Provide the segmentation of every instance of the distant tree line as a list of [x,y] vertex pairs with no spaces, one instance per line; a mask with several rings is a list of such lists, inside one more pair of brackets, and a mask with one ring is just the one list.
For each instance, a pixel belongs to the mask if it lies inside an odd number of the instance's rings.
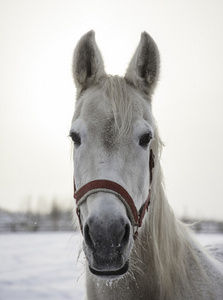
[[73,213],[73,209],[72,207],[68,209],[63,209],[57,202],[53,200],[51,208],[49,212],[33,212],[29,209],[23,212],[12,212],[0,209],[0,232],[33,231],[31,232],[40,231],[70,231],[74,230]]

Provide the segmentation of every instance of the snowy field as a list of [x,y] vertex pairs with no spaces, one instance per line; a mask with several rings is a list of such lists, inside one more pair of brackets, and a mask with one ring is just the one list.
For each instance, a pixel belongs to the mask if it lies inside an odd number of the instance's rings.
[[[64,300],[68,299],[79,300],[83,299],[84,293],[84,269],[83,264],[84,258],[82,255],[77,263],[78,252],[81,246],[81,236],[70,233],[16,233],[0,234],[0,300]],[[199,241],[203,244],[207,244],[221,241],[223,244],[223,235],[217,235],[203,234],[198,236]]]

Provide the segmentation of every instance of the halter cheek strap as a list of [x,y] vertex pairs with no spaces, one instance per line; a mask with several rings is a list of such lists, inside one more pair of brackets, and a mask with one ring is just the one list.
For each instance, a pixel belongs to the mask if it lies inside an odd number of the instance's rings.
[[[134,239],[136,239],[138,234],[138,228],[142,226],[142,222],[147,209],[148,212],[148,207],[150,203],[151,193],[151,189],[149,189],[148,197],[143,205],[139,211],[137,209],[132,198],[126,190],[122,186],[115,182],[108,180],[94,180],[81,187],[77,192],[76,190],[75,181],[74,184],[74,197],[76,200],[77,207],[76,212],[78,216],[81,230],[83,234],[83,227],[80,216],[80,205],[91,195],[95,193],[102,192],[112,193],[112,194],[116,195],[126,208],[129,219],[130,220],[134,230]],[[154,167],[154,156],[152,150],[150,150],[150,163],[149,161],[150,169],[150,185],[152,181],[152,170]]]

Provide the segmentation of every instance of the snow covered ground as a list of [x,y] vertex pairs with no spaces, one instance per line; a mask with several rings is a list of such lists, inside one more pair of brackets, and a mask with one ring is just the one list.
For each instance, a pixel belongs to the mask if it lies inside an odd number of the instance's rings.
[[[78,253],[81,246],[81,236],[69,232],[67,233],[13,233],[0,235],[0,300],[67,300],[65,299],[81,300],[84,295],[84,269],[83,264],[84,258],[82,254],[78,263],[77,260]],[[199,234],[198,238],[202,244],[207,244],[221,241],[223,244],[223,235]]]
[[81,300],[84,293],[84,285],[83,266],[79,261],[77,264],[77,256],[81,243],[81,239],[80,235],[75,235],[71,232],[67,233],[30,233],[0,234],[0,300],[41,300],[45,299],[56,300],[74,299]]

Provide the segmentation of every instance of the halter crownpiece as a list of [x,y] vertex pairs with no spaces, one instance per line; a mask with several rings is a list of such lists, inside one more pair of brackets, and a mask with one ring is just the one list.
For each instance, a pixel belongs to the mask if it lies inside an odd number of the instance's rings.
[[[80,216],[80,205],[92,194],[100,192],[112,193],[112,194],[116,195],[126,208],[129,219],[133,227],[134,231],[134,239],[136,239],[138,234],[138,228],[142,226],[142,221],[150,203],[151,193],[151,189],[149,188],[148,196],[145,202],[142,206],[139,211],[137,209],[132,198],[126,190],[122,186],[115,182],[108,180],[99,179],[101,180],[95,180],[88,183],[83,186],[77,191],[76,190],[75,181],[74,184],[74,197],[76,200],[77,207],[76,212],[78,216],[79,220],[80,227],[83,234],[83,227]],[[152,181],[152,170],[154,167],[154,155],[152,150],[150,150],[150,159],[149,163],[150,171],[150,185]]]

